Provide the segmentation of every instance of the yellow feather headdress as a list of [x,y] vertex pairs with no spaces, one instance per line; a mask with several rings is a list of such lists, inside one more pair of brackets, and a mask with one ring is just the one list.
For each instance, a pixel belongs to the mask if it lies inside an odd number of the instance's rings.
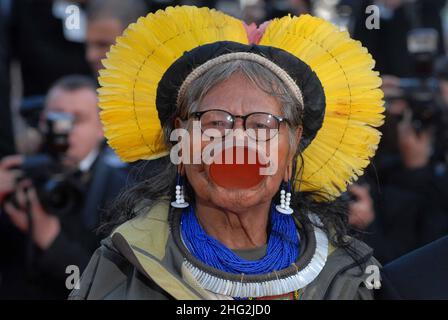
[[[379,88],[382,83],[378,73],[373,71],[374,61],[365,48],[358,42],[350,38],[347,32],[339,31],[334,25],[319,18],[305,15],[298,17],[286,17],[270,21],[258,44],[284,50],[307,64],[320,80],[325,94],[325,116],[321,127],[316,136],[303,152],[303,170],[298,177],[301,192],[318,190],[329,195],[322,201],[336,197],[347,188],[347,184],[357,179],[376,151],[380,138],[380,133],[377,129],[383,122],[383,93]],[[200,46],[221,41],[230,41],[243,44],[249,44],[246,28],[242,21],[211,9],[184,6],[168,8],[142,18],[129,26],[111,49],[103,63],[105,67],[100,73],[99,103],[105,135],[110,145],[124,162],[142,159],[155,159],[169,154],[163,141],[163,135],[156,103],[159,83],[170,66],[187,52]]]

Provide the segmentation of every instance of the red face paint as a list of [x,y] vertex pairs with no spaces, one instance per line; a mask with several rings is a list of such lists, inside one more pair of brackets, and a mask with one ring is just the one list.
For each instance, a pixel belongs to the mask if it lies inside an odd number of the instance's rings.
[[[210,176],[214,183],[224,188],[231,189],[246,189],[251,188],[259,184],[266,176],[260,174],[260,169],[268,166],[259,162],[259,155],[255,154],[251,149],[251,156],[249,156],[249,149],[246,147],[234,147],[226,149],[215,157],[215,162],[210,165],[209,172]],[[232,151],[233,153],[233,161],[226,164],[226,156],[228,160],[232,159]],[[238,154],[238,161],[237,162],[237,156]],[[218,158],[221,161],[217,161]]]

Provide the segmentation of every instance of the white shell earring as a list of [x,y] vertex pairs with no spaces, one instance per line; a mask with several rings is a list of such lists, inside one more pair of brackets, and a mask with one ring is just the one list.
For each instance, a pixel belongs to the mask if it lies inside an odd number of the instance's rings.
[[283,214],[290,215],[293,213],[293,209],[290,207],[291,199],[291,189],[289,181],[287,185],[287,189],[285,192],[285,188],[284,184],[280,192],[280,204],[276,206],[277,211]]
[[176,180],[177,182],[175,188],[175,201],[171,201],[171,206],[175,208],[185,208],[189,206],[189,203],[185,201],[184,186],[183,180],[179,171],[177,174]]

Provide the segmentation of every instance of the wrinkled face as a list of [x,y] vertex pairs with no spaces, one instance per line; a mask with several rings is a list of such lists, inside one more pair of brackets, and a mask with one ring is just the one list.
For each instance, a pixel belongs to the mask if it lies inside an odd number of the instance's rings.
[[[286,123],[281,123],[279,128],[277,144],[268,147],[270,153],[275,152],[277,156],[276,170],[270,175],[264,175],[261,181],[249,188],[231,188],[223,187],[214,181],[211,175],[211,166],[204,163],[200,164],[185,164],[184,169],[188,180],[194,190],[196,198],[217,207],[243,213],[245,209],[271,201],[277,192],[282,181],[289,179],[294,151],[290,146],[289,137],[290,131]],[[235,74],[227,80],[213,87],[203,99],[197,111],[204,111],[212,109],[223,109],[234,115],[245,115],[255,112],[263,112],[282,117],[281,106],[277,100],[263,91],[241,74]],[[243,129],[243,119],[236,118],[234,129]],[[202,151],[211,142],[201,141]],[[296,132],[298,142],[301,135],[301,127]],[[188,124],[191,131],[191,119]]]
[[100,19],[89,21],[88,24],[86,39],[86,58],[91,67],[92,71],[97,75],[99,70],[103,68],[101,61],[102,59],[106,58],[106,54],[115,42],[116,37],[120,36],[124,28],[119,20],[111,18],[100,18]]
[[93,150],[98,147],[103,138],[103,134],[97,106],[97,97],[95,92],[89,88],[82,88],[72,91],[68,91],[60,88],[56,88],[50,91],[46,104],[45,112],[62,112],[70,114],[74,117],[73,127],[69,136],[69,147],[66,153],[67,158],[64,164],[75,166],[89,154]]

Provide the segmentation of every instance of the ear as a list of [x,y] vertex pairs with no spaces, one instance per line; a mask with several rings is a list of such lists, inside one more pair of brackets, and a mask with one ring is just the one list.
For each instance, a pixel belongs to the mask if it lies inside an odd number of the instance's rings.
[[176,117],[174,120],[174,128],[176,129],[183,128],[184,126],[184,122],[180,117]]
[[103,139],[104,139],[104,132],[103,125],[100,114],[101,114],[101,110],[97,105],[96,109],[97,113],[97,123],[99,127],[98,130],[98,138]]
[[98,138],[100,139],[104,139],[104,132],[103,127],[101,124],[98,130]]
[[285,171],[284,180],[285,182],[290,180],[292,178],[294,161],[296,153],[297,153],[297,148],[299,148],[300,142],[302,135],[303,131],[303,127],[299,126],[295,131],[295,136],[297,143],[296,149],[295,147],[292,153],[291,151],[288,159],[288,163]]
[[[176,117],[173,121],[173,127],[174,127],[173,131],[177,129],[181,129],[184,128],[184,122],[180,117]],[[182,162],[180,163],[177,169],[178,173],[182,175],[183,175],[184,171]],[[183,156],[182,149],[180,149],[179,152],[179,156],[181,157]],[[179,140],[178,143],[180,143]]]
[[299,126],[295,131],[295,134],[298,147],[299,146],[303,132],[303,126]]

